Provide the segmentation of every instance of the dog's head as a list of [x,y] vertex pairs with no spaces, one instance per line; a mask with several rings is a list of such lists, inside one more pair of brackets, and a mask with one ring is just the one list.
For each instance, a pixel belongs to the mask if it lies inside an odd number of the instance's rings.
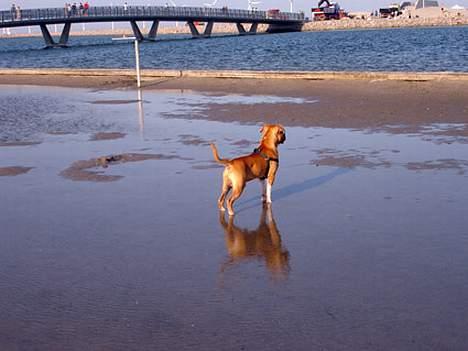
[[286,134],[285,129],[282,125],[278,124],[264,124],[260,130],[260,132],[262,135],[262,140],[267,139],[272,139],[275,144],[276,145],[284,143],[286,139]]

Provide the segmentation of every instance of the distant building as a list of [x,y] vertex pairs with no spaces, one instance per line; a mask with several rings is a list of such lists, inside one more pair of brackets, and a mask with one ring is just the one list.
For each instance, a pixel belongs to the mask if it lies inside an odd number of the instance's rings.
[[416,9],[428,7],[439,7],[438,1],[434,0],[417,0],[415,6]]

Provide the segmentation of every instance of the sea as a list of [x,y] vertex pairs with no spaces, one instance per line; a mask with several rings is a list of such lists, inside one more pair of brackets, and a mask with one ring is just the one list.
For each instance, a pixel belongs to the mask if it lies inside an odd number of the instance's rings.
[[[286,33],[248,36],[231,35],[227,36],[216,36],[209,39],[193,39],[187,35],[161,35],[156,42],[143,42],[140,47],[142,68],[153,69],[223,69],[295,71],[404,71],[445,72],[468,72],[468,26],[458,27],[412,28]],[[134,48],[131,42],[113,41],[111,36],[71,36],[66,49],[46,49],[42,37],[22,38],[0,38],[0,68],[130,68],[135,66]]]

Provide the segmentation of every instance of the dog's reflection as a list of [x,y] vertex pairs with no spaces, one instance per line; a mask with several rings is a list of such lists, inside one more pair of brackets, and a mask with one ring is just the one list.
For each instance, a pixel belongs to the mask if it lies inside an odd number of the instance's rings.
[[259,225],[255,230],[241,229],[234,224],[234,217],[230,215],[227,222],[225,218],[224,212],[220,211],[220,223],[225,232],[226,245],[229,257],[227,261],[223,263],[221,271],[224,272],[229,266],[253,259],[264,260],[267,268],[274,278],[285,278],[289,271],[289,253],[282,244],[281,237],[272,214],[271,206],[265,205],[262,210]]

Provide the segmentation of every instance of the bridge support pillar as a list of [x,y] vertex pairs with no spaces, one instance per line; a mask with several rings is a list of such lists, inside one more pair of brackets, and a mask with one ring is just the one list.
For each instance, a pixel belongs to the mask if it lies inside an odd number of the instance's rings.
[[140,42],[144,40],[148,40],[152,41],[156,40],[156,37],[159,25],[159,21],[155,20],[152,25],[150,29],[146,38],[145,38],[140,29],[136,21],[130,21],[130,22],[135,38]]
[[205,37],[209,37],[211,36],[214,23],[213,21],[209,21],[206,25],[203,36]]
[[140,30],[136,21],[130,21],[130,22],[132,29],[133,32],[136,39],[141,42],[142,41],[144,40],[144,37]]
[[60,47],[66,47],[68,42],[71,25],[71,23],[70,22],[66,22],[64,26],[63,30],[58,43],[55,42],[53,37],[51,36],[50,32],[45,24],[40,24],[40,28],[47,48]]
[[157,21],[154,21],[151,27],[149,32],[148,33],[148,40],[155,40],[156,38],[157,32],[159,25],[159,21],[155,20]]
[[194,23],[195,22],[187,22],[189,26],[193,38],[203,38],[210,37],[211,35],[214,23],[213,21],[209,21],[206,25],[205,29],[202,35],[201,33],[200,33]]
[[257,33],[258,23],[252,23],[252,24],[249,30],[249,34],[255,34]]
[[66,46],[68,42],[71,26],[71,22],[66,22],[68,23],[65,23],[62,33],[59,40],[59,46]]
[[256,34],[258,26],[258,23],[252,23],[250,28],[249,31],[246,31],[245,28],[242,23],[236,23],[236,25],[240,35]]

